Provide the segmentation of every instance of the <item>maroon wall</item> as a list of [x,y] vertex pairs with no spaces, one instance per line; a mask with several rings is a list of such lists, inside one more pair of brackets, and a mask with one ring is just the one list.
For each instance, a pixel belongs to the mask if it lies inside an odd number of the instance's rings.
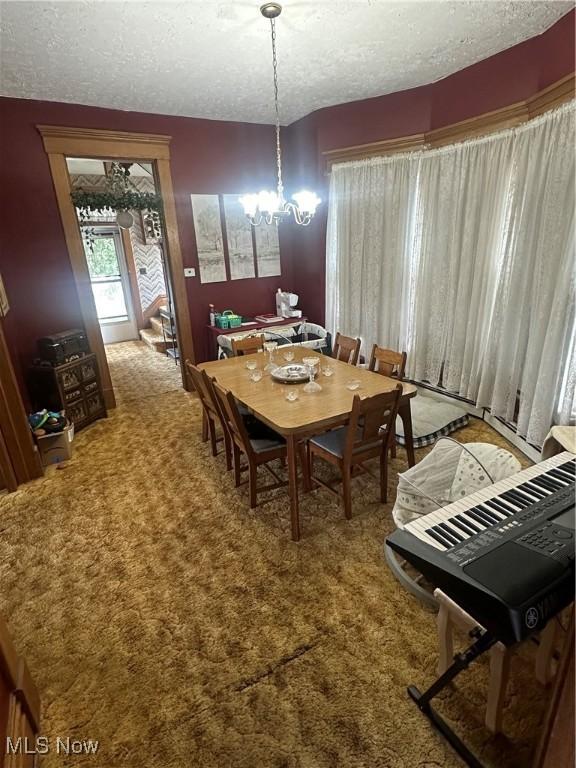
[[[189,194],[194,193],[232,193],[274,185],[274,135],[270,126],[141,114],[56,103],[0,98],[0,266],[13,307],[4,325],[15,362],[25,365],[34,354],[36,337],[82,323],[47,160],[36,123],[171,134],[172,171],[184,265],[198,267]],[[322,158],[322,151],[426,131],[522,100],[574,70],[574,10],[545,33],[431,85],[317,111],[284,129],[285,175],[288,193],[305,184],[327,199],[327,179]],[[314,321],[323,322],[324,312],[326,201],[309,228],[302,229],[291,224],[281,228],[282,277],[201,285],[198,277],[186,280],[195,345],[200,360],[206,353],[205,321],[209,302],[247,314],[273,310],[273,294],[278,286],[298,292],[303,310]]]
[[[504,51],[435,83],[406,91],[322,109],[289,126],[287,130],[287,154],[290,186],[312,185],[326,202],[328,194],[324,160],[321,153],[325,151],[424,132],[500,108],[525,99],[574,71],[575,45],[575,12],[571,11],[543,34]],[[301,296],[301,305],[307,314],[322,323],[325,309],[325,238],[327,206],[325,202],[309,231],[294,233],[288,249],[293,265],[295,291]]]
[[[0,160],[0,267],[12,307],[5,324],[8,341],[16,363],[25,366],[35,353],[35,340],[42,335],[82,324],[77,297],[46,155],[36,124],[48,124],[166,134],[171,135],[171,164],[184,266],[198,266],[190,197],[190,193],[234,193],[274,186],[274,130],[268,126],[132,113],[57,103],[0,98],[1,153]],[[279,285],[287,289],[291,287],[290,262],[283,258],[282,276],[202,285],[198,277],[186,279],[195,346],[200,360],[205,357],[208,303],[215,303],[219,309],[232,308],[244,315],[274,310],[274,293]]]

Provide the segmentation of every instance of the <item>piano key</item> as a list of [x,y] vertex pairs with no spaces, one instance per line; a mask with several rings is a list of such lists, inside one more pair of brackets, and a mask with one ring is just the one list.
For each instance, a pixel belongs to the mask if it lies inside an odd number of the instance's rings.
[[457,537],[450,532],[449,528],[446,524],[442,523],[437,526],[437,531],[447,539],[451,541],[451,546],[454,546],[460,543]]
[[493,525],[499,524],[504,518],[503,514],[500,516],[495,512],[491,511],[487,509],[482,505],[476,505],[474,508],[476,512],[483,516]]
[[561,485],[554,479],[544,474],[533,478],[531,482],[532,482],[539,487],[542,487],[552,493],[554,493],[561,489]]
[[531,494],[536,498],[546,498],[550,493],[550,492],[542,488],[530,483],[526,482],[517,487],[519,487],[526,492]]
[[[443,508],[439,508],[431,513],[429,513],[425,516],[427,524],[424,528],[444,522],[447,516]],[[414,521],[415,523],[418,521]]]
[[444,551],[446,550],[446,546],[433,537],[430,536],[425,530],[426,524],[421,522],[425,517],[411,521],[404,528],[427,544],[437,549]]
[[511,489],[505,492],[507,493],[501,494],[511,502],[517,504],[523,509],[531,505],[531,500],[524,497],[518,493],[516,489]]
[[479,514],[473,509],[465,511],[466,516],[471,516],[483,530],[491,527],[492,524],[488,522]]
[[522,499],[529,505],[535,504],[538,500],[532,496],[524,492],[518,487],[511,493]]
[[450,537],[438,526],[434,526],[426,530],[431,535],[435,535],[435,538],[438,538],[438,540],[443,542],[446,548],[450,548],[454,546],[457,542]]
[[507,519],[507,515],[504,514],[498,510],[490,507],[485,503],[476,507],[483,513],[488,515],[494,519],[497,524]]
[[534,477],[533,480],[534,483],[555,492],[560,490],[564,487],[555,480],[554,480],[543,475],[542,476]]
[[434,513],[430,513],[417,518],[406,524],[405,528],[428,544],[435,547],[439,548],[438,541],[433,537],[431,538],[427,532],[427,529],[431,527],[435,523],[430,518]]
[[518,510],[516,505],[507,501],[500,495],[494,497],[491,501],[492,501],[502,508],[502,511],[508,512],[510,516],[511,515],[515,515]]
[[567,477],[562,471],[556,468],[554,468],[549,470],[546,474],[546,476],[551,477],[565,484],[569,484],[571,482],[571,478]]
[[427,532],[429,536],[436,540],[437,543],[436,546],[440,545],[443,550],[446,550],[450,547],[445,542],[433,529],[429,529]]
[[567,485],[570,485],[574,483],[574,478],[568,473],[562,470],[557,468],[551,473],[554,477],[566,482]]
[[463,525],[469,528],[474,534],[480,532],[480,528],[473,522],[469,519],[465,519],[462,514],[457,514],[453,519]]
[[[527,507],[566,488],[566,483],[546,474],[552,469],[568,464],[571,471],[576,468],[576,461],[571,454],[565,452],[523,470],[510,477],[482,489],[407,524],[405,528],[423,541],[438,549],[443,549],[443,545],[426,533],[426,528],[444,523],[455,533],[467,534],[470,530],[477,535],[512,518]],[[476,510],[478,506],[484,507],[484,516]],[[508,494],[508,499],[504,498],[502,494]],[[455,523],[459,518],[460,526]]]
[[450,518],[451,525],[458,527],[465,535],[466,533],[468,537],[475,534],[476,531],[472,530],[471,525],[467,525],[460,519],[458,515]]
[[484,503],[487,506],[500,512],[506,517],[511,517],[514,513],[510,509],[500,502],[498,498],[492,499],[486,499]]
[[460,513],[464,519],[477,527],[482,531],[486,530],[489,526],[485,519],[475,513],[473,509],[462,509]]
[[506,502],[511,508],[515,512],[521,511],[527,506],[521,503],[512,495],[510,490],[507,490],[500,494],[499,498]]
[[453,529],[453,527],[448,523],[440,523],[439,528],[447,533],[454,539],[459,543],[464,541],[464,537],[460,533]]

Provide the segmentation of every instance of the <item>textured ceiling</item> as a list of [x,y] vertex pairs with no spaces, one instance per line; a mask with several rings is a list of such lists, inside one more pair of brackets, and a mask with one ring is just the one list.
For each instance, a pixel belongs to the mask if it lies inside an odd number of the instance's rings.
[[[269,23],[259,15],[260,0],[212,0],[180,2],[93,2],[0,2],[1,66],[0,94],[4,95],[84,104],[128,110],[254,122],[273,121]],[[432,82],[544,31],[573,7],[573,2],[488,0],[428,2],[394,2],[387,0],[286,0],[277,26],[279,51],[281,122],[289,123],[318,108],[397,91]]]

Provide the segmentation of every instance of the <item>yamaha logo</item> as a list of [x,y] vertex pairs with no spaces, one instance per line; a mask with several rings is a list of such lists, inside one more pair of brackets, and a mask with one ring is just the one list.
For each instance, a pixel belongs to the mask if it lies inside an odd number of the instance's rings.
[[525,618],[525,622],[528,629],[532,629],[536,627],[538,623],[539,619],[539,614],[536,608],[532,607],[526,611]]

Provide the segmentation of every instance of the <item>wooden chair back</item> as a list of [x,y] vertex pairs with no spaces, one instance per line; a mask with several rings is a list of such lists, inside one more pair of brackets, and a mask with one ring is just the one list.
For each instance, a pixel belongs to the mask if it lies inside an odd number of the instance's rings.
[[361,343],[360,338],[354,338],[345,336],[337,332],[333,350],[333,357],[338,360],[343,361],[352,365],[357,365],[360,351]]
[[263,350],[264,340],[264,335],[261,334],[256,336],[251,336],[239,339],[232,339],[232,351],[234,356],[241,356],[247,354],[251,354]]
[[225,389],[213,380],[212,385],[213,392],[221,412],[224,423],[234,443],[245,453],[250,457],[253,451],[245,424],[235,399],[231,392]]
[[397,378],[401,381],[404,377],[407,356],[405,352],[398,352],[393,350],[380,347],[374,343],[372,350],[369,365],[369,370],[379,373],[384,376]]
[[188,374],[204,408],[213,416],[221,418],[218,406],[215,400],[209,378],[206,372],[197,367],[188,360],[185,361],[186,369]]
[[367,451],[372,451],[381,444],[383,450],[387,450],[391,435],[395,433],[395,424],[399,403],[402,393],[402,385],[398,384],[391,392],[383,393],[362,399],[359,395],[355,395],[349,422],[343,461],[348,462],[354,457]]

